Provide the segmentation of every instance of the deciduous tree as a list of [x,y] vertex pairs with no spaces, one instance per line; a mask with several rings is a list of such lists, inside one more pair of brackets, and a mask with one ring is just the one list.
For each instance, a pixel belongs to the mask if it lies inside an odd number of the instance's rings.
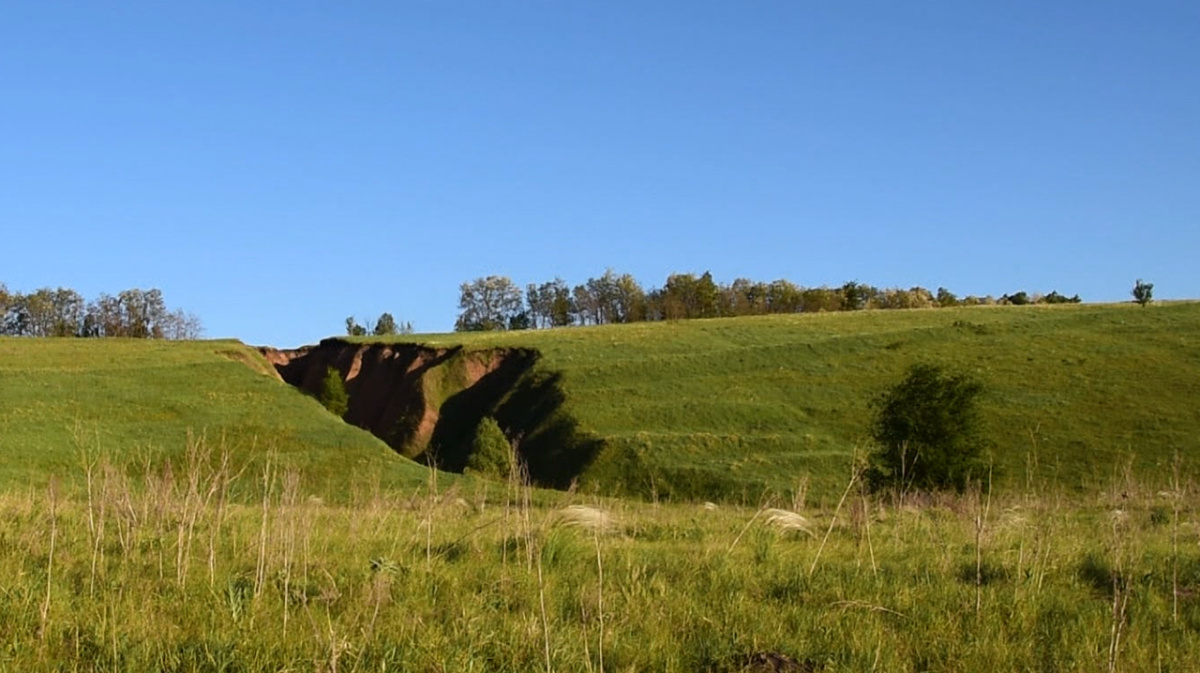
[[564,327],[572,324],[575,308],[573,304],[571,293],[566,283],[561,279],[555,279],[548,288],[544,285],[541,292],[545,293],[548,289],[551,294],[549,305],[549,319],[551,327]]
[[936,303],[941,307],[952,307],[958,305],[958,298],[954,293],[943,287],[937,288]]
[[842,286],[841,291],[843,296],[842,301],[842,309],[852,311],[868,308],[872,293],[873,288],[867,285],[861,284],[855,281],[848,281]]
[[455,331],[478,331],[505,330],[509,325],[511,319],[522,311],[523,299],[521,290],[509,278],[501,276],[488,276],[461,285],[459,307],[461,312],[456,322]]
[[870,430],[878,448],[871,456],[870,479],[875,486],[896,486],[903,488],[937,489],[951,487],[962,488],[970,476],[979,474],[982,449],[978,400],[983,391],[982,383],[963,373],[950,372],[938,365],[919,364],[911,366],[903,379],[880,394],[871,404],[876,413]]
[[1137,279],[1131,293],[1138,304],[1144,307],[1152,301],[1154,283],[1146,283],[1141,279]]

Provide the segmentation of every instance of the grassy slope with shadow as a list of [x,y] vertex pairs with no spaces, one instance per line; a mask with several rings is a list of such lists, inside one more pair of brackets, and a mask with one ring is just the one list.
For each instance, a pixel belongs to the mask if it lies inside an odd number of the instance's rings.
[[[604,448],[594,462],[578,459],[582,483],[606,491],[665,496],[758,500],[764,490],[786,492],[807,478],[810,494],[835,498],[846,483],[852,451],[866,444],[870,397],[899,378],[910,363],[936,361],[969,372],[985,382],[984,416],[1000,483],[1035,482],[1091,489],[1129,465],[1136,473],[1163,468],[1177,451],[1195,456],[1200,419],[1200,304],[1187,302],[1151,306],[1115,305],[1001,307],[790,315],[499,333],[420,335],[415,339],[434,347],[529,348],[542,353],[533,373],[553,379],[569,434],[603,439]],[[547,463],[572,459],[547,450]]]
[[[781,316],[486,334],[423,335],[416,338],[433,347],[538,352],[536,363],[520,362],[471,388],[457,389],[448,379],[436,398],[443,414],[435,432],[444,465],[466,461],[462,448],[483,414],[492,415],[515,437],[538,482],[564,488],[577,478],[581,486],[615,494],[756,501],[767,491],[786,493],[806,480],[810,495],[833,500],[845,485],[852,452],[865,443],[869,399],[916,361],[935,361],[970,372],[985,382],[984,415],[1000,482],[1091,489],[1110,482],[1115,472],[1146,473],[1166,467],[1177,452],[1194,459],[1200,430],[1200,303],[1175,303],[1142,308],[1128,305],[978,308]],[[251,463],[274,451],[282,463],[302,468],[312,483],[331,493],[361,486],[363,473],[386,484],[411,484],[427,476],[420,467],[395,455],[380,441],[325,414],[316,402],[261,372],[269,371],[252,350],[232,341],[182,343],[110,340],[2,339],[0,348],[0,486],[44,482],[50,474],[77,473],[82,451],[104,451],[119,465],[183,453],[189,431]]]

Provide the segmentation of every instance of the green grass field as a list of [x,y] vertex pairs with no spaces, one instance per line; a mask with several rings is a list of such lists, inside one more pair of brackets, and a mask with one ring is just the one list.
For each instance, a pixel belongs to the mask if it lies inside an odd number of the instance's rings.
[[574,494],[541,499],[516,483],[497,489],[464,479],[447,491],[361,493],[338,506],[307,497],[295,472],[278,472],[259,503],[226,501],[230,480],[206,470],[181,470],[141,483],[100,464],[87,493],[57,494],[53,489],[0,494],[0,671],[340,672],[413,671],[770,672],[1193,671],[1200,646],[1200,567],[1194,485],[1175,481],[1172,470],[1155,482],[1114,481],[1092,496],[1070,499],[1032,490],[993,496],[981,492],[897,502],[856,492],[839,508],[811,509],[802,502],[774,503],[785,510],[607,501]]
[[388,447],[374,437],[325,413],[318,403],[270,376],[267,364],[257,353],[235,341],[171,342],[141,340],[9,339],[0,339],[0,491],[28,484],[41,485],[52,475],[76,475],[84,462],[99,457],[130,466],[183,457],[189,444],[203,444],[213,461],[228,452],[235,467],[256,466],[273,453],[279,464],[302,469],[314,487],[330,493],[348,490],[368,475],[392,486],[424,482],[425,468],[395,456]]
[[[578,477],[582,487],[600,492],[653,497],[757,502],[765,492],[785,494],[803,485],[816,498],[835,499],[846,482],[854,452],[868,449],[869,400],[915,361],[939,362],[971,373],[984,383],[983,413],[999,486],[1037,481],[1086,491],[1131,463],[1137,472],[1151,474],[1179,453],[1195,455],[1200,430],[1200,302],[1141,307],[1130,305],[1003,307],[843,313],[640,324],[510,333],[418,335],[415,339],[427,345],[537,349],[535,373],[555,375],[562,409],[585,436],[603,440],[598,457]],[[178,343],[145,341],[0,339],[0,483],[44,482],[47,475],[78,465],[85,450],[144,456],[181,454],[191,433],[250,461],[272,450],[327,484],[354,484],[356,469],[399,484],[423,480],[422,469],[391,454],[381,442],[328,416],[311,400],[268,376],[266,362],[237,342]]]
[[[0,671],[589,671],[1137,671],[1191,671],[1200,645],[1200,521],[1196,508],[1200,305],[1015,307],[793,316],[496,334],[419,336],[429,345],[538,349],[533,375],[552,376],[562,413],[605,446],[573,494],[435,473],[395,454],[379,440],[330,416],[315,401],[275,378],[255,351],[235,342],[0,339]],[[916,361],[936,361],[972,372],[987,385],[984,412],[1000,476],[962,495],[874,494],[847,485],[853,451],[865,443],[869,399]],[[617,500],[586,493],[622,485],[640,498]]]
[[868,448],[869,399],[900,378],[910,362],[939,362],[973,374],[986,385],[982,409],[1000,484],[1016,484],[1035,478],[1073,489],[1094,487],[1131,462],[1138,471],[1151,472],[1169,462],[1176,451],[1196,455],[1200,424],[1200,303],[1175,303],[1142,308],[1134,305],[1035,306],[863,312],[635,324],[547,331],[417,336],[420,342],[436,346],[534,348],[542,353],[538,369],[562,373],[563,407],[586,431],[604,439],[606,449],[581,479],[603,491],[619,482],[638,495],[757,500],[764,489],[785,493],[807,478],[812,494],[836,498],[848,475],[853,451]]

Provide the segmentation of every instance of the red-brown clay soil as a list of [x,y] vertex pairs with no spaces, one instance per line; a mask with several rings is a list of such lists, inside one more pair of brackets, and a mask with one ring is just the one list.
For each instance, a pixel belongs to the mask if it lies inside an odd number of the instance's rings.
[[289,350],[261,348],[261,352],[283,380],[309,394],[318,395],[328,367],[333,367],[343,376],[349,398],[349,407],[344,420],[371,432],[404,455],[415,456],[427,447],[439,419],[439,407],[426,398],[425,375],[435,368],[457,360],[454,377],[444,377],[463,389],[471,388],[487,375],[502,366],[510,353],[504,350],[466,352],[459,348],[432,348],[416,344],[358,344],[329,338],[318,345]]

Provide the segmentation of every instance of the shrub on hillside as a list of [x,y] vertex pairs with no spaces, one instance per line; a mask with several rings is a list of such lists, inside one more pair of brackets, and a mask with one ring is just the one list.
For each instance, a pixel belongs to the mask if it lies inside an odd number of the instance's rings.
[[937,365],[919,364],[911,366],[903,380],[887,389],[871,403],[875,413],[871,432],[878,448],[871,454],[867,477],[874,488],[890,487],[928,489],[963,488],[971,476],[980,474],[982,446],[977,403],[984,385],[966,374],[949,372]]
[[514,464],[513,448],[495,419],[490,417],[485,417],[481,421],[472,440],[471,451],[464,471],[491,478],[508,479]]
[[322,382],[320,393],[318,398],[321,404],[328,410],[339,417],[343,417],[347,411],[349,402],[345,385],[338,370],[333,367],[328,367],[325,377]]

